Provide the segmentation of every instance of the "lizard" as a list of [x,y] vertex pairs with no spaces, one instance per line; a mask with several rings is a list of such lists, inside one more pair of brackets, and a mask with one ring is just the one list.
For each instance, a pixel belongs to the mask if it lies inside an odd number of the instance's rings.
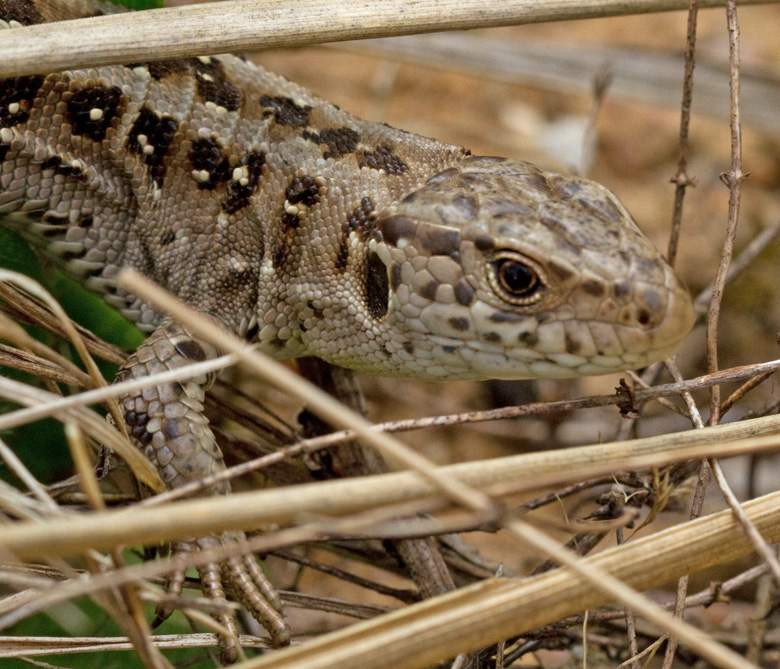
[[[14,229],[149,335],[117,373],[117,380],[140,377],[219,355],[217,351],[116,284],[121,267],[135,268],[220,324],[276,358],[315,356],[335,365],[386,376],[440,380],[572,377],[641,368],[675,353],[693,324],[693,305],[685,286],[618,199],[603,186],[580,177],[559,175],[518,159],[473,156],[466,149],[357,118],[292,83],[236,56],[225,54],[20,76],[0,81],[0,214],[3,225]],[[202,410],[212,374],[188,382],[164,384],[118,398],[133,442],[149,457],[170,489],[225,469],[223,457]],[[199,568],[204,595],[223,602],[227,584],[278,646],[290,641],[280,602],[251,553]],[[21,29],[27,25],[125,10],[98,0],[0,0],[0,29]],[[176,542],[176,553],[243,541],[240,532]],[[231,614],[214,614],[228,632],[221,641],[224,660],[235,659],[237,629]],[[183,573],[170,576],[167,592],[181,592]],[[202,494],[228,495],[231,485],[223,482]]]

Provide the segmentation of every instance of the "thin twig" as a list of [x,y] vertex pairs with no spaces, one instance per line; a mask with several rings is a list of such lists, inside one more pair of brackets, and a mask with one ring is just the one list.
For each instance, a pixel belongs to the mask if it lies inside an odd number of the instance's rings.
[[[728,172],[721,174],[721,179],[729,188],[728,222],[722,253],[714,283],[712,296],[708,310],[707,331],[707,367],[710,374],[718,369],[718,330],[720,309],[729,263],[732,256],[739,216],[741,193],[741,183],[748,176],[742,172],[741,162],[742,150],[739,99],[739,30],[735,0],[726,0],[726,8],[729,43],[730,85],[730,105],[731,165]],[[710,411],[710,424],[716,424],[720,419],[720,386],[714,386],[711,390]]]
[[679,154],[677,171],[672,181],[675,185],[675,195],[671,228],[667,254],[667,260],[673,267],[676,259],[682,220],[683,203],[687,187],[696,183],[687,175],[688,153],[688,137],[689,133],[695,59],[696,32],[699,4],[698,0],[690,0],[688,15],[686,48],[685,57],[685,72],[684,76],[679,135]]
[[750,521],[728,482],[717,458],[710,458],[710,465],[720,489],[727,503],[753,545],[756,552],[767,566],[775,581],[776,587],[780,587],[780,563],[773,551]]
[[[691,508],[690,519],[700,518],[708,478],[706,470],[706,461],[702,461],[699,477]],[[678,579],[673,614],[677,618],[682,618],[685,608],[685,604],[689,581],[689,575],[687,574]],[[662,669],[672,669],[678,643],[677,637],[673,632],[668,635]],[[686,391],[683,396],[689,411],[690,416],[696,430],[705,428],[699,411],[690,393]],[[667,364],[667,369],[676,381],[682,380],[682,376],[674,362],[670,361]]]
[[[629,661],[631,665],[631,669],[640,669],[638,656],[639,652],[637,641],[635,625],[635,618],[633,612],[627,608],[624,611],[629,651],[632,657]],[[616,531],[617,545],[621,545],[623,542],[623,528],[618,528]]]

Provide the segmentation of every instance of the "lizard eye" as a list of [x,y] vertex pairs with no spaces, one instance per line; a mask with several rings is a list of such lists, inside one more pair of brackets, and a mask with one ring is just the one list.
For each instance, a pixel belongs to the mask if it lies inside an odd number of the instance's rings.
[[489,274],[489,279],[491,286],[498,296],[512,304],[521,305],[532,304],[540,299],[545,286],[539,271],[520,254],[510,251],[505,251],[499,253],[491,262],[492,270]]

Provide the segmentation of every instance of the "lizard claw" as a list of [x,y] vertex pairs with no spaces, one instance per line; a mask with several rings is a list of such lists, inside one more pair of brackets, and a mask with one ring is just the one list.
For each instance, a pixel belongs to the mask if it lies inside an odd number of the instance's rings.
[[[251,552],[226,558],[220,563],[212,562],[198,567],[203,595],[214,602],[227,603],[225,589],[229,590],[267,631],[274,646],[288,645],[290,640],[289,628],[283,617],[281,599],[265,577],[255,557]],[[226,532],[195,540],[174,543],[172,549],[175,555],[246,542],[242,532]],[[228,632],[220,635],[221,658],[223,663],[234,663],[238,656],[238,631],[232,613],[213,613],[213,618]],[[166,592],[176,598],[180,596],[185,578],[183,570],[171,574],[166,583]],[[155,626],[169,617],[175,608],[169,604],[160,604],[156,610]]]

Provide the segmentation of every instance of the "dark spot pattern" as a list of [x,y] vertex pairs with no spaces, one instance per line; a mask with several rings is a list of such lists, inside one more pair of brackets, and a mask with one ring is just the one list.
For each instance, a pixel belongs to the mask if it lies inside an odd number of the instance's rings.
[[62,163],[55,171],[59,174],[70,176],[76,178],[80,178],[84,179],[85,177],[83,170],[81,166],[77,164],[72,164],[70,165]]
[[432,301],[435,300],[437,290],[440,284],[440,282],[435,279],[433,279],[430,281],[419,290],[419,295],[424,298]]
[[190,73],[192,66],[191,59],[170,59],[145,63],[136,63],[126,66],[131,68],[139,66],[144,67],[149,71],[150,76],[156,80],[160,80],[167,77],[177,74],[186,73]]
[[359,235],[361,240],[366,241],[369,237],[374,226],[374,222],[371,218],[371,214],[374,210],[374,206],[370,197],[364,197],[361,201],[360,205],[351,211],[343,225],[343,232],[346,238],[354,231]]
[[[64,251],[58,253],[58,257],[64,262],[66,263],[72,260],[82,258],[85,254],[87,249],[83,246],[81,246],[77,249]],[[26,217],[30,217],[30,212],[25,212]]]
[[404,239],[410,240],[414,237],[417,221],[411,217],[400,215],[396,215],[381,219],[378,225],[378,229],[382,236],[384,242],[394,246],[398,245],[399,240]]
[[316,304],[311,300],[307,301],[307,306],[311,309],[313,314],[315,318],[320,319],[324,318],[324,311],[314,305]]
[[[138,413],[132,410],[126,413],[124,417],[126,423],[129,428],[130,435],[139,441],[146,434],[148,434],[145,427],[149,420],[148,414],[144,413]],[[116,382],[120,381],[119,377],[117,377]]]
[[308,105],[304,106],[300,106],[291,99],[286,97],[262,95],[259,101],[263,109],[263,114],[264,118],[273,117],[279,125],[291,127],[303,127],[308,125],[310,113],[312,108]]
[[138,269],[148,276],[155,276],[156,271],[158,256],[157,250],[152,240],[146,237],[141,237],[139,240],[139,244],[141,251],[143,267]]
[[474,241],[475,248],[479,251],[483,252],[492,251],[495,247],[495,240],[491,237],[487,235],[482,235],[484,236],[477,237]]
[[46,170],[55,170],[61,167],[63,164],[59,157],[55,156],[49,156],[43,160],[41,164],[41,169],[45,171]]
[[273,250],[272,255],[272,266],[277,269],[281,267],[285,262],[287,255],[287,248],[286,244],[281,244]]
[[[221,285],[228,286],[252,286],[257,284],[257,274],[254,268],[247,268],[243,269],[235,268],[229,268],[227,275],[227,280],[222,282]],[[249,303],[255,303],[256,299],[251,299]]]
[[[28,122],[29,113],[37,93],[46,78],[40,75],[31,75],[0,80],[0,127],[11,127]],[[10,108],[18,107],[17,113],[11,113]]]
[[177,419],[167,419],[164,423],[162,431],[167,438],[172,439],[177,437],[185,433],[187,428],[185,422]]
[[456,229],[433,224],[422,223],[417,226],[415,237],[415,243],[419,251],[432,255],[443,255],[452,257],[456,259],[459,257],[460,243],[460,232]]
[[417,201],[422,197],[424,197],[424,193],[420,190],[415,190],[404,196],[401,201],[402,203],[407,204],[415,203]]
[[522,189],[527,192],[536,191],[536,195],[535,199],[548,199],[554,196],[550,183],[544,175],[533,172],[529,172],[524,174],[517,174],[513,176],[522,184]]
[[595,280],[584,280],[580,285],[581,289],[587,294],[596,297],[600,297],[604,295],[606,291],[606,289],[603,283],[599,281]]
[[301,177],[293,177],[285,191],[286,198],[292,204],[296,204],[301,203],[307,206],[311,206],[315,204],[319,201],[319,189],[313,177],[308,176]]
[[186,339],[176,343],[174,347],[178,354],[191,361],[202,361],[206,359],[206,353],[202,346],[197,342],[191,339]]
[[624,218],[616,204],[611,199],[601,198],[594,200],[590,198],[583,197],[578,199],[578,203],[587,211],[592,213],[602,220],[607,220],[617,225],[621,224]]
[[222,203],[222,208],[226,213],[230,214],[234,213],[249,204],[249,199],[256,191],[262,175],[262,168],[266,160],[265,154],[262,152],[252,151],[243,158],[241,165],[247,167],[247,183],[244,185],[237,181],[232,181],[228,186],[226,196]]
[[500,334],[496,332],[491,331],[484,334],[483,337],[484,341],[491,343],[501,343],[502,339]]
[[78,163],[71,164],[63,161],[57,156],[48,156],[41,164],[42,170],[53,170],[57,175],[69,176],[77,178],[83,178],[84,176],[83,170]]
[[469,306],[474,302],[476,295],[475,289],[471,287],[465,279],[460,279],[456,284],[454,288],[454,294],[458,303],[465,306]]
[[565,334],[565,343],[566,351],[571,354],[575,355],[579,353],[582,347],[582,343],[572,338],[571,334],[566,329]]
[[375,319],[381,319],[387,314],[389,303],[389,285],[387,267],[375,252],[370,252],[367,256],[364,279],[364,290],[366,305],[370,315]]
[[[581,194],[583,189],[582,184],[573,179],[558,179],[555,183],[558,196],[564,201],[573,199],[574,198]],[[542,175],[532,175],[539,179],[543,179]]]
[[163,247],[170,245],[175,239],[175,232],[172,230],[167,230],[160,239],[160,245]]
[[0,19],[8,22],[15,21],[24,26],[37,24],[44,22],[44,18],[36,8],[31,0],[0,0]]
[[477,201],[473,196],[465,193],[458,193],[452,198],[451,203],[452,207],[457,211],[459,221],[467,221],[472,219],[477,215],[479,208]]
[[435,185],[443,183],[459,176],[461,171],[454,167],[450,167],[438,173],[427,179],[425,183],[428,185]]
[[256,322],[252,327],[248,329],[245,335],[245,339],[248,341],[254,341],[259,333],[260,326]]
[[415,350],[415,346],[412,342],[407,340],[403,344],[404,351],[411,355],[412,354],[413,354]]
[[296,214],[290,214],[286,212],[282,215],[281,221],[283,234],[289,232],[287,231],[298,229],[300,226],[300,217]]
[[[150,109],[144,107],[140,111],[127,136],[126,147],[130,152],[143,155],[144,162],[149,168],[149,176],[154,179],[158,186],[162,186],[166,169],[163,160],[167,153],[178,127],[177,122],[171,117],[166,115],[160,116]],[[146,138],[145,145],[141,146],[139,139],[142,136]],[[144,147],[152,147],[154,151],[148,152]]]
[[[121,90],[117,87],[94,86],[77,91],[67,103],[67,110],[66,117],[72,127],[73,135],[84,135],[95,141],[102,141],[115,118],[121,101]],[[90,118],[94,109],[101,112],[100,117],[96,119]]]
[[356,148],[360,137],[358,132],[347,127],[333,129],[327,128],[320,132],[321,141],[325,143],[328,147],[330,155],[324,155],[325,158],[331,157],[338,158],[353,152]]
[[398,264],[393,263],[390,268],[390,285],[393,291],[397,290],[401,283],[401,270]]
[[7,154],[10,149],[10,145],[6,144],[1,144],[0,142],[0,163],[5,160],[5,158]]
[[454,330],[461,331],[465,331],[469,329],[469,320],[464,317],[452,317],[447,320],[449,324]]
[[242,92],[240,88],[228,81],[222,65],[216,57],[206,57],[202,59],[198,58],[189,59],[192,63],[197,86],[198,94],[204,102],[211,102],[231,112],[239,110],[242,102]]
[[538,336],[535,332],[531,331],[523,331],[518,336],[518,341],[522,344],[527,347],[532,348],[536,346],[538,342]]
[[623,280],[616,280],[612,285],[612,292],[613,296],[617,298],[621,298],[625,297],[630,294],[631,290],[631,286],[627,281]]
[[78,219],[76,224],[78,228],[88,229],[92,227],[94,223],[94,219],[92,215],[88,214],[82,214]]
[[349,250],[349,246],[345,240],[341,240],[339,244],[339,248],[336,255],[335,262],[335,268],[338,272],[342,272],[346,269],[348,262]]
[[547,266],[551,274],[553,275],[562,282],[566,281],[574,276],[575,272],[565,265],[556,261],[551,258]]
[[357,147],[360,137],[359,132],[347,127],[339,128],[326,128],[318,133],[305,131],[302,136],[306,139],[318,144],[327,144],[328,150],[323,152],[323,158],[340,158],[355,151]]
[[390,175],[399,175],[408,170],[408,165],[395,154],[393,149],[390,145],[384,144],[377,147],[376,151],[365,151],[359,154],[358,161],[360,167],[367,167],[378,170],[383,170]]
[[242,101],[242,90],[230,82],[219,59],[213,57],[193,58],[172,59],[147,63],[138,63],[127,66],[130,67],[142,66],[147,68],[151,76],[157,80],[180,74],[186,74],[195,78],[198,96],[205,102],[211,102],[230,111],[236,111],[240,109]]
[[494,311],[489,317],[489,321],[496,323],[517,323],[526,320],[527,317],[523,315],[500,311]]
[[230,178],[231,171],[229,163],[220,145],[216,140],[209,138],[199,138],[193,141],[188,157],[195,170],[208,172],[210,178],[206,181],[197,180],[198,188],[212,190],[220,183],[226,181]]
[[[44,238],[49,239],[57,238],[66,234],[68,229],[68,225],[61,223],[54,223],[49,225],[41,231]],[[35,214],[39,212],[33,212],[33,219],[38,218]]]

